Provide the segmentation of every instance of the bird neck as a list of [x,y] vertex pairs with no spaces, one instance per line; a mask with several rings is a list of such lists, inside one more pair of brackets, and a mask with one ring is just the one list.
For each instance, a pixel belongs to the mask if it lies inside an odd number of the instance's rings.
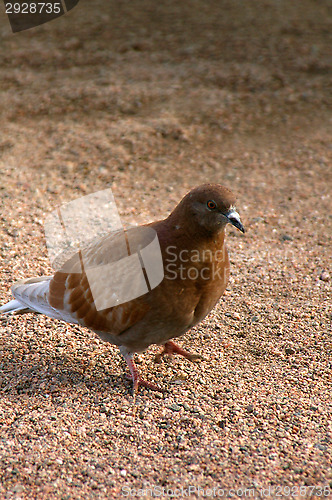
[[167,236],[167,240],[172,234],[172,239],[177,242],[185,243],[185,248],[201,248],[210,247],[222,248],[224,244],[225,232],[225,226],[221,226],[217,231],[210,231],[197,223],[187,224],[189,222],[180,217],[173,217],[174,211],[168,218],[163,221],[163,233]]
[[201,241],[204,242],[210,242],[216,240],[222,241],[223,243],[225,232],[225,226],[221,226],[215,230],[211,230],[200,224],[194,214],[189,215],[184,211],[178,210],[179,206],[168,216],[164,222],[168,229],[175,234],[178,233],[186,234],[187,238],[191,239],[197,243]]

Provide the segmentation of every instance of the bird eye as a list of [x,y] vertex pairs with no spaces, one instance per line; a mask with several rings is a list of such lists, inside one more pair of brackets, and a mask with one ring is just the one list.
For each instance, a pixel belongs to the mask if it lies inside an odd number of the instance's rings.
[[207,200],[207,207],[209,210],[213,210],[216,209],[217,205],[213,200],[209,200],[208,202]]

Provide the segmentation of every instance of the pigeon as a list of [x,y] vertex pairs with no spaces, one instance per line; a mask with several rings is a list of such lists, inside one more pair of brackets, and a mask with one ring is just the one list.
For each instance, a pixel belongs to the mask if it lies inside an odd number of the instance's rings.
[[141,378],[135,365],[134,354],[143,352],[153,343],[164,347],[156,358],[157,362],[165,355],[178,354],[194,362],[201,360],[201,355],[186,351],[176,344],[173,339],[180,337],[204,319],[219,301],[228,284],[230,267],[225,241],[225,227],[230,224],[244,233],[244,228],[235,206],[235,197],[229,189],[219,184],[203,184],[191,190],[165,219],[127,229],[122,232],[114,231],[94,239],[67,259],[53,275],[31,278],[17,282],[11,289],[14,299],[0,307],[0,314],[40,313],[59,320],[87,327],[105,341],[118,346],[128,366],[132,378],[134,398],[140,385],[155,390],[162,390],[159,386]]

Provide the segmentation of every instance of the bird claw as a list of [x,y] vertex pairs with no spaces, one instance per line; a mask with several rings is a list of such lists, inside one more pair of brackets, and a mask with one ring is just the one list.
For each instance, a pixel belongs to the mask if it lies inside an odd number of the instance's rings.
[[[141,386],[144,387],[148,388],[154,391],[160,392],[164,392],[165,390],[157,385],[153,383],[140,378],[139,378],[137,382],[137,388]],[[133,389],[134,391],[134,388]]]
[[133,396],[135,396],[137,392],[139,387],[145,387],[150,389],[154,391],[163,392],[164,392],[164,389],[158,386],[158,385],[143,379],[140,377],[136,378],[138,379],[133,379],[132,375],[127,374],[126,377],[129,380],[133,382]]
[[[206,361],[206,358],[199,354],[194,353],[190,353],[188,352],[186,356],[182,355],[184,357],[190,361],[194,363],[199,363],[202,361]],[[162,359],[162,357],[167,356],[170,358],[173,358],[173,353],[169,353],[162,351],[162,352],[155,355],[154,362],[157,363],[161,363]]]
[[171,357],[174,355],[172,354],[178,354],[182,356],[192,362],[197,363],[201,362],[202,361],[206,359],[201,355],[196,353],[191,353],[187,351],[186,351],[180,347],[175,343],[172,341],[167,341],[164,346],[164,350],[156,355],[154,360],[156,363],[160,363],[163,356],[167,355]]
[[[127,375],[127,378],[131,379],[133,383],[133,398],[135,403],[139,387],[142,386],[150,389],[154,391],[165,392],[165,390],[161,388],[157,385],[151,382],[145,380],[140,377],[133,358],[133,354],[130,352],[122,352],[129,369],[131,376]],[[189,361],[197,363],[205,359],[199,354],[187,352],[172,341],[169,341],[165,343],[163,351],[155,356],[155,362],[160,362],[162,357],[166,355],[172,356],[174,353],[182,356],[189,360]]]
[[190,353],[190,356],[188,358],[191,362],[198,363],[200,363],[202,361],[206,361],[206,357],[205,359],[202,355],[194,353]]

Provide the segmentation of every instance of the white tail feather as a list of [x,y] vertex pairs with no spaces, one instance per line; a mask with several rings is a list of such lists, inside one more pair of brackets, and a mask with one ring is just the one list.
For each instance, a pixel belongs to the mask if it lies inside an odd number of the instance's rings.
[[15,299],[6,304],[0,308],[0,313],[9,314],[19,314],[25,312],[32,312],[44,314],[52,318],[67,321],[73,323],[78,323],[76,319],[71,316],[71,314],[65,311],[59,311],[55,309],[50,305],[48,300],[49,284],[51,277],[45,276],[20,281],[14,284],[11,290],[15,298]]
[[24,312],[28,312],[28,308],[20,302],[19,301],[14,299],[0,307],[0,314],[19,314]]

